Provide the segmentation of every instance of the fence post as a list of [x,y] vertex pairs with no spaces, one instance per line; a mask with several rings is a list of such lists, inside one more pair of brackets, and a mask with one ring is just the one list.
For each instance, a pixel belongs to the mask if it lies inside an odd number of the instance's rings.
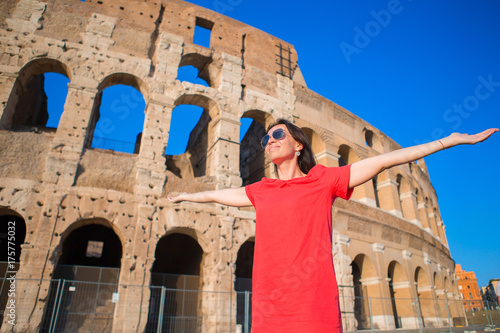
[[368,297],[369,307],[370,323],[370,325],[371,333],[373,333],[373,321],[372,306],[371,297]]
[[158,321],[157,332],[162,332],[163,320],[164,311],[164,307],[165,299],[164,301],[165,293],[165,287],[163,286],[161,286],[161,290],[160,305]]
[[92,332],[94,320],[96,315],[98,304],[100,290],[101,284],[102,272],[103,268],[102,267],[98,270],[100,271],[99,278],[99,279],[97,283],[97,290],[94,304],[94,308],[92,317],[91,326],[91,330]]
[[64,278],[62,281],[63,281],[62,287],[60,293],[59,298],[56,303],[57,305],[55,311],[56,309],[56,313],[54,319],[54,324],[50,333],[53,333],[56,325],[57,325],[57,320],[59,312],[60,306],[61,301],[64,295],[65,282]]
[[245,308],[244,327],[244,331],[245,333],[249,333],[250,332],[249,327],[249,323],[250,303],[249,301],[250,293],[249,291],[245,291]]
[[52,331],[53,326],[54,322],[54,318],[57,306],[59,294],[60,288],[61,279],[58,280],[58,281],[56,293],[54,301],[54,304],[51,317],[49,328],[49,333],[53,332]]
[[468,300],[467,303],[468,309],[471,315],[472,326],[474,330],[475,329],[474,318],[474,314],[472,310],[471,311],[470,303]]
[[488,306],[484,306],[485,313],[486,319],[487,317],[488,326],[491,326],[492,325],[492,321],[490,321],[491,317],[490,319],[490,313],[489,308]]
[[184,311],[185,307],[186,289],[186,281],[187,277],[185,275],[183,278],[183,282],[182,299],[181,318],[181,332],[184,332],[185,322],[185,316]]
[[419,332],[422,333],[423,331],[423,319],[420,313],[420,310],[419,299],[417,296],[416,300],[417,316],[417,322],[419,326]]
[[495,325],[491,312],[491,308],[492,308],[491,304],[488,300],[487,302],[488,306],[488,311],[490,318],[491,322],[491,326],[494,327]]

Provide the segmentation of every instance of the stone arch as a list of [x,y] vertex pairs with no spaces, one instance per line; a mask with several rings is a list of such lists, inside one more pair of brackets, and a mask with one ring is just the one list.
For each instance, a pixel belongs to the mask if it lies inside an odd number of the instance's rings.
[[463,323],[465,322],[464,315],[464,310],[465,310],[462,302],[459,297],[460,293],[458,289],[458,287],[453,278],[450,278],[450,288],[448,297],[452,304],[450,304],[451,314],[452,317],[457,319],[453,319]]
[[236,293],[236,318],[237,324],[243,325],[245,321],[245,300],[247,296],[245,292],[252,292],[252,277],[254,253],[255,238],[251,237],[240,246],[235,264],[235,276],[234,289]]
[[215,61],[211,55],[208,56],[197,53],[189,53],[182,56],[181,60],[178,67],[179,68],[186,66],[192,66],[198,70],[198,77],[202,79],[211,87],[217,88],[219,86],[221,73],[220,68],[221,66]]
[[345,144],[340,145],[340,146],[338,150],[339,160],[339,166],[348,165],[360,160],[354,149],[353,149],[349,146]]
[[451,280],[448,276],[444,276],[444,297],[446,301],[448,304],[450,313],[450,317],[455,318],[461,317],[460,314],[462,313],[461,308],[463,311],[463,304],[461,300],[455,300],[455,296],[454,287]]
[[220,116],[220,109],[217,103],[210,97],[200,94],[183,94],[178,97],[174,103],[175,107],[182,105],[194,105],[202,108],[203,112],[198,122],[190,134],[185,153],[178,155],[166,155],[166,161],[167,169],[171,171],[176,175],[181,178],[189,179],[211,175],[212,169],[216,167],[208,157],[215,144],[218,139],[216,129],[209,125]]
[[402,176],[398,179],[398,175],[394,171],[396,170],[390,169],[392,170],[385,170],[381,172],[372,179],[375,195],[377,206],[386,211],[390,213],[399,217],[402,217],[402,213],[399,184]]
[[101,225],[108,228],[112,229],[114,234],[117,236],[120,241],[121,246],[123,247],[125,243],[125,238],[120,230],[116,226],[115,224],[109,222],[107,219],[99,217],[92,218],[83,219],[73,222],[65,228],[60,234],[60,242],[58,251],[60,251],[64,242],[65,242],[67,238],[71,233],[79,228],[90,225]]
[[435,326],[435,315],[434,302],[432,294],[432,286],[429,280],[428,276],[426,272],[421,266],[416,268],[414,277],[415,281],[417,296],[418,305],[420,318],[419,319],[423,327],[431,327]]
[[7,262],[12,262],[12,258],[16,264],[16,271],[19,266],[21,254],[21,245],[24,244],[27,231],[26,223],[22,215],[21,215],[14,210],[0,207],[0,262],[2,262],[0,269],[0,277],[4,277],[5,272],[7,269]]
[[66,76],[70,81],[72,77],[72,73],[68,66],[60,61],[48,58],[43,58],[30,61],[20,70],[0,119],[0,129],[21,128],[29,128],[33,127],[42,128],[46,127],[48,117],[47,102],[47,98],[44,91],[44,73],[53,72]]
[[[115,231],[112,224],[108,220],[101,218],[91,218],[78,221],[69,226],[61,235],[61,239],[59,249],[59,255],[57,259],[57,267],[53,276],[59,278],[72,279],[65,270],[58,270],[62,265],[79,266],[107,267],[120,268],[123,249],[123,243],[122,239]],[[116,275],[116,282],[118,282],[118,275]]]
[[429,212],[430,210],[430,216],[431,228],[433,235],[441,241],[442,241],[441,236],[441,234],[439,228],[439,222],[438,218],[436,205],[434,204],[432,200],[430,202]]
[[[352,199],[362,202],[370,206],[379,207],[379,202],[376,189],[376,177],[371,180],[359,186],[355,187],[352,195]],[[338,156],[338,165],[339,167],[350,164],[360,160],[360,158],[356,152],[356,151],[346,144],[341,144],[337,152]]]
[[433,279],[433,284],[435,288],[436,295],[437,301],[437,307],[439,316],[445,325],[449,325],[448,318],[448,313],[447,309],[448,305],[445,303],[447,302],[445,292],[444,286],[437,272],[434,272]]
[[193,327],[197,325],[202,309],[200,291],[202,287],[203,264],[205,253],[196,238],[191,237],[197,233],[186,228],[177,228],[170,231],[158,241],[155,251],[155,260],[151,268],[150,295],[150,300],[146,331],[157,327],[160,304],[163,296],[164,310],[162,330],[169,331],[173,328],[182,326]]
[[415,315],[412,308],[411,291],[411,285],[407,275],[402,265],[396,261],[392,261],[388,267],[388,273],[389,288],[394,319],[395,324],[395,328],[409,328],[414,327],[415,319]]
[[399,172],[396,177],[396,180],[401,208],[403,218],[404,218],[418,225],[418,218],[417,203],[416,198],[415,191],[410,181],[404,176]]
[[[255,238],[252,237],[247,240],[240,246],[235,264],[235,281],[238,279],[245,279],[250,280],[252,279],[253,263],[255,242]],[[251,291],[251,283],[247,284],[248,281],[243,281],[239,284],[235,282],[235,291],[239,291],[246,290]]]
[[417,189],[417,200],[418,214],[421,225],[423,229],[430,233],[432,232],[430,226],[429,222],[428,209],[427,203],[428,199],[425,195],[421,189]]
[[240,143],[240,174],[243,186],[259,181],[264,177],[270,178],[272,173],[271,162],[260,144],[261,139],[266,133],[267,126],[269,126],[273,121],[272,117],[263,111],[257,110],[251,110],[244,112],[241,118],[248,118],[252,119],[252,123],[242,139]]
[[[202,274],[202,266],[204,252],[197,240],[186,233],[182,232],[170,232],[161,238],[157,244],[155,252],[155,261],[152,267],[152,273],[199,276]],[[166,281],[162,283],[168,283],[168,287],[173,287],[180,288],[177,284],[171,286],[170,282]],[[152,284],[158,285],[153,277],[152,278]],[[195,288],[199,288],[199,284]]]
[[301,129],[303,130],[309,140],[315,158],[318,163],[326,166],[328,165],[326,159],[326,144],[318,134],[312,129],[308,127],[302,127]]
[[[132,153],[139,153],[147,104],[149,97],[149,90],[144,81],[133,75],[126,73],[114,73],[104,78],[102,82],[98,85],[98,91],[93,104],[85,139],[85,147],[90,148],[94,147]],[[134,132],[126,134],[132,136],[134,142],[124,141],[123,134],[118,138],[109,138],[110,134],[115,131],[120,124],[114,124],[112,120],[124,120],[130,117],[131,105],[140,102],[140,96],[132,97],[135,101],[130,101],[131,97],[132,93],[123,94],[119,98],[125,100],[114,100],[111,104],[111,110],[105,109],[103,115],[101,111],[103,96],[105,90],[118,85],[128,86],[133,88],[132,92],[136,91],[140,93],[145,103],[144,115],[131,115],[136,117],[135,121],[130,122],[138,125]],[[98,125],[102,121],[102,126]]]
[[367,146],[375,150],[375,151],[382,152],[383,148],[382,143],[378,135],[375,134],[372,130],[365,127],[363,130],[364,134],[364,139],[366,146]]
[[371,259],[366,254],[358,254],[351,263],[352,269],[353,283],[355,299],[354,300],[354,306],[355,318],[357,322],[357,329],[370,329],[370,309],[369,298],[376,297],[380,297],[380,293],[379,289],[380,285],[380,278],[378,277],[376,269]]
[[[121,240],[114,231],[110,222],[101,218],[92,218],[73,223],[61,236],[61,248],[57,260],[57,264],[53,274],[49,289],[43,321],[43,327],[48,327],[52,324],[56,300],[59,304],[57,314],[58,329],[76,331],[80,329],[87,330],[102,329],[101,325],[109,325],[110,316],[99,323],[94,323],[94,311],[109,314],[114,313],[115,305],[112,301],[113,294],[118,288],[119,277],[123,250]],[[62,280],[63,288],[58,292]]]

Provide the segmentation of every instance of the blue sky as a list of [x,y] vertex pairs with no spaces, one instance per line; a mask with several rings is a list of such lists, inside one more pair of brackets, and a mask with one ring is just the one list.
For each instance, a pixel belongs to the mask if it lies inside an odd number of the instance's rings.
[[[500,1],[457,1],[404,0],[398,1],[302,1],[272,2],[260,0],[195,0],[190,2],[211,9],[260,29],[294,45],[299,57],[299,65],[309,88],[345,108],[373,125],[404,147],[435,140],[454,132],[475,133],[490,127],[500,127]],[[485,286],[491,278],[500,278],[500,266],[499,215],[496,210],[499,201],[500,177],[498,172],[500,137],[499,132],[486,142],[473,146],[457,147],[426,158],[431,180],[437,192],[441,214],[446,227],[452,257],[466,270],[475,270],[480,286]],[[112,139],[123,140],[119,128],[140,132],[142,127],[141,118],[134,118],[144,101],[138,92],[122,90],[107,101],[114,117],[99,129]]]

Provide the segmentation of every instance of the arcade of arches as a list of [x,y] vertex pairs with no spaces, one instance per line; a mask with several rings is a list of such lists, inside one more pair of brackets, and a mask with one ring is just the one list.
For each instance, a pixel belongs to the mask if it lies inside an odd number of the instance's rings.
[[[142,331],[155,324],[152,314],[158,310],[158,287],[168,288],[176,305],[169,310],[172,318],[180,314],[180,300],[187,291],[199,295],[189,299],[190,316],[203,319],[203,330],[209,332],[216,324],[222,331],[237,324],[236,296],[223,301],[203,296],[199,291],[229,293],[250,291],[256,216],[253,208],[231,208],[215,204],[169,203],[167,194],[243,186],[273,175],[273,167],[258,143],[269,125],[279,118],[286,118],[302,128],[310,140],[318,163],[334,167],[400,148],[398,144],[359,117],[308,89],[297,62],[298,56],[293,46],[254,28],[214,12],[179,0],[125,4],[117,0],[93,1],[50,0],[43,2],[24,0],[7,0],[1,4],[0,30],[0,234],[2,274],[6,275],[5,256],[11,222],[15,223],[15,256],[18,284],[16,332],[35,331],[50,319],[47,300],[56,287],[50,279],[111,284],[115,287],[95,303],[112,315],[109,331]],[[333,254],[342,300],[343,323],[346,332],[369,327],[367,299],[373,299],[372,314],[375,329],[417,328],[420,322],[427,327],[445,324],[448,319],[443,303],[459,298],[451,257],[437,199],[423,160],[388,170],[356,189],[350,201],[337,200],[333,208]],[[118,117],[133,112],[139,127],[129,138],[119,138],[132,144],[131,149],[96,147],[96,132],[108,135],[123,130],[103,108],[104,90],[119,85],[130,87],[146,103],[143,110],[115,108]],[[196,106],[203,111],[187,138],[186,151],[175,155],[166,155],[174,110],[180,106]],[[58,123],[52,125],[44,85],[46,72],[64,75],[70,83]],[[275,49],[278,44],[290,48],[290,74],[281,73]],[[193,43],[193,27],[200,25],[211,30],[210,48]],[[177,79],[179,67],[193,66],[205,84]],[[408,307],[417,300],[420,310],[420,319]],[[451,309],[453,319],[464,317],[462,308]],[[252,120],[247,131],[240,136],[240,126],[247,119]],[[117,107],[135,104],[126,96]],[[37,289],[23,281],[40,280]],[[109,302],[114,293],[121,295],[114,303]],[[124,286],[140,286],[142,292]]]

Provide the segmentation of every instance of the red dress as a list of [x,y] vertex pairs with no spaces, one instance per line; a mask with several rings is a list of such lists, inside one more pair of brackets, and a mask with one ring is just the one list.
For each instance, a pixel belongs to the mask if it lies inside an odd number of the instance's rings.
[[256,230],[253,272],[252,313],[252,333],[291,332],[342,332],[342,327],[337,284],[333,265],[332,248],[332,205],[336,197],[348,199],[352,193],[348,188],[350,173],[350,165],[331,169],[317,164],[306,176],[285,181],[284,180],[264,178],[259,182],[246,186],[246,193],[256,210]]

